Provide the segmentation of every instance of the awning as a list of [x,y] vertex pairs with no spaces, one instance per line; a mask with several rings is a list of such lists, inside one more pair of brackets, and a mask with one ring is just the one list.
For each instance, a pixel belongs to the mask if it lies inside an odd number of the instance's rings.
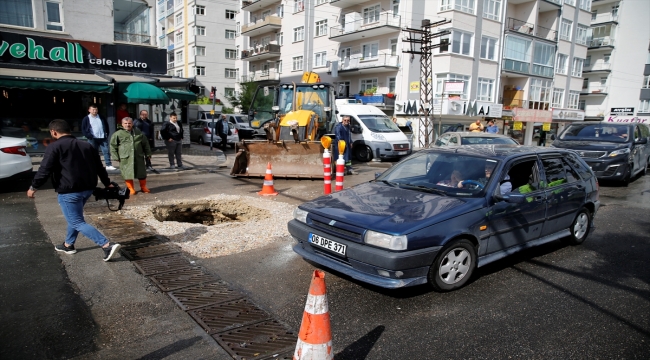
[[134,75],[115,74],[107,73],[102,73],[105,75],[112,78],[116,83],[155,83],[156,81],[155,79],[147,77]]
[[188,78],[171,77],[165,76],[149,76],[148,77],[157,80],[156,85],[162,87],[186,87],[193,80]]
[[54,90],[69,91],[86,92],[109,93],[113,91],[113,85],[105,79],[99,76],[94,74],[31,70],[4,68],[0,68],[0,87],[10,88],[25,89]]
[[190,91],[184,89],[176,88],[161,88],[167,95],[169,98],[174,99],[192,101],[197,99],[197,95],[194,93]]
[[145,83],[131,83],[126,88],[123,95],[127,103],[146,104],[168,104],[170,101],[169,97],[159,88],[153,85]]

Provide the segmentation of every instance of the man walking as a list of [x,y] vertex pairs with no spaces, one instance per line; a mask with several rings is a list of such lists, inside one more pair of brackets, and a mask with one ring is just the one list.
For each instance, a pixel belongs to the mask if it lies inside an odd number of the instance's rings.
[[[154,137],[153,133],[154,127],[152,122],[148,117],[148,111],[144,110],[140,110],[139,118],[133,121],[133,127],[139,129],[145,137],[150,149],[153,149],[154,145]],[[156,172],[156,171],[152,166],[150,157],[145,158],[146,165],[146,169],[151,171]]]
[[227,147],[227,139],[229,132],[229,126],[225,115],[222,114],[219,121],[217,122],[216,127],[217,132],[221,139],[221,147],[223,152],[225,152]]
[[112,258],[120,247],[120,244],[112,243],[94,227],[86,223],[83,214],[83,207],[92,194],[98,183],[98,176],[106,187],[113,186],[95,148],[85,142],[77,140],[71,133],[69,124],[64,120],[57,119],[50,122],[49,129],[51,136],[55,141],[46,148],[41,164],[27,193],[28,198],[35,198],[35,193],[51,176],[53,185],[58,195],[58,201],[68,225],[66,238],[63,244],[55,246],[55,250],[69,254],[75,254],[77,251],[74,246],[77,237],[80,232],[101,247],[104,252],[103,260],[108,261]]
[[106,170],[117,170],[112,164],[108,144],[108,137],[109,131],[107,122],[98,115],[98,109],[95,104],[91,104],[88,109],[89,113],[82,121],[82,133],[88,140],[91,146],[97,150],[99,148],[102,152],[106,166]]
[[[169,169],[175,169],[184,170],[181,157],[182,142],[183,136],[183,129],[182,124],[178,124],[177,119],[177,114],[173,111],[169,116],[169,121],[163,123],[160,133],[165,142],[168,153],[168,157],[170,166]],[[177,168],[174,164],[174,159],[175,157]]]
[[[345,140],[346,148],[345,146],[344,156],[346,171],[346,175],[355,175],[358,173],[352,169],[351,164],[351,149],[352,145],[350,127],[350,116],[344,115],[341,122],[336,124],[334,131],[337,141]],[[334,145],[335,153],[338,153],[338,146]]]

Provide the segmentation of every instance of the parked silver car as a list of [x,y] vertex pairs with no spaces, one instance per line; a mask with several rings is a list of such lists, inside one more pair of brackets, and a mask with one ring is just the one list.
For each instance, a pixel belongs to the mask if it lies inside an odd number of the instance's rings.
[[449,147],[465,145],[493,145],[497,144],[516,145],[520,145],[517,141],[508,136],[498,134],[482,132],[450,132],[446,133],[443,133],[434,143],[430,145],[431,148],[440,147]]
[[[198,120],[190,124],[190,141],[195,142],[201,145],[205,144],[209,144],[211,140],[216,144],[220,143],[221,139],[215,130],[212,126],[213,124],[211,120]],[[235,148],[235,144],[239,141],[238,131],[232,123],[229,123],[230,134],[227,139],[227,143],[233,148]],[[218,124],[214,121],[214,128]],[[212,131],[215,134],[212,136]]]
[[229,123],[233,124],[237,130],[239,137],[247,139],[249,138],[253,138],[253,134],[254,130],[250,127],[247,115],[239,114],[227,114],[226,116]]

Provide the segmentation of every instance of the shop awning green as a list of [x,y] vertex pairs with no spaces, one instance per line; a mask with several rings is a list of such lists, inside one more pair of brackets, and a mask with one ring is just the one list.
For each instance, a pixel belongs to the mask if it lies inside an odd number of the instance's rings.
[[123,94],[127,103],[146,104],[168,104],[170,101],[169,97],[159,88],[153,85],[146,83],[131,83],[126,88]]
[[178,88],[161,88],[167,95],[169,98],[174,99],[192,101],[197,99],[197,95],[194,93],[190,91],[184,89]]
[[0,87],[7,88],[47,90],[52,90],[84,92],[109,93],[113,91],[113,85],[108,81],[94,74],[80,73],[72,73],[48,71],[26,70],[22,69],[0,68]]

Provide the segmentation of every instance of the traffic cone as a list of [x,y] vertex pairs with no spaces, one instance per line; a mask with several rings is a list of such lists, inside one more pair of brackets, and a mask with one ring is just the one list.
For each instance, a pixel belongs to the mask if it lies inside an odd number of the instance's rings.
[[330,324],[330,319],[324,278],[325,274],[322,270],[315,270],[313,274],[309,292],[307,299],[297,343],[293,358],[293,360],[329,360],[333,359],[332,338]]
[[273,180],[272,169],[271,164],[272,163],[268,162],[262,190],[258,193],[258,195],[267,196],[275,196],[279,194],[274,190]]

